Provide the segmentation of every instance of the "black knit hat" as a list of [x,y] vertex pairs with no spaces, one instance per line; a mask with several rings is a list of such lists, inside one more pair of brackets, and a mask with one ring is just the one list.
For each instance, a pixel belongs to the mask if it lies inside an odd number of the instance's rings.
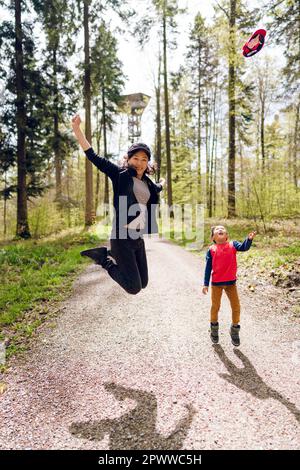
[[150,149],[146,144],[139,142],[135,143],[134,143],[128,148],[127,153],[127,154],[129,158],[133,156],[136,152],[140,151],[140,150],[145,152],[149,160],[151,159],[151,153]]

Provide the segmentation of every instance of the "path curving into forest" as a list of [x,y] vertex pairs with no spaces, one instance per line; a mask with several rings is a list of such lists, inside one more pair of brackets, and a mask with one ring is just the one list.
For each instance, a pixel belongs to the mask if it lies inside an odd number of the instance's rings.
[[145,237],[149,268],[149,286],[136,296],[128,294],[112,281],[105,271],[92,263],[76,281],[72,294],[62,305],[55,329],[43,324],[38,340],[23,361],[15,359],[5,378],[7,390],[0,398],[0,449],[262,449],[300,449],[300,342],[299,321],[282,311],[276,287],[272,296],[261,287],[251,294],[242,279],[239,283],[242,310],[241,319],[241,346],[237,350],[231,345],[229,334],[230,314],[229,303],[224,296],[220,316],[220,345],[213,346],[208,335],[210,298],[201,294],[204,259],[164,240]]

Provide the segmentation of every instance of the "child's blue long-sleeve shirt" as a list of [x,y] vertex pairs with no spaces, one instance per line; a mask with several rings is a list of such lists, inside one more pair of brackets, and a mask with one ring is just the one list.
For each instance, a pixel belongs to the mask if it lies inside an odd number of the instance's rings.
[[[212,270],[212,263],[213,261],[211,252],[211,248],[209,248],[206,254],[206,262],[204,278],[204,286],[209,286],[210,278]],[[244,241],[243,243],[239,242],[235,240],[231,243],[237,251],[247,251],[251,248],[252,241],[247,237]],[[211,284],[216,285],[230,285],[235,283],[237,279],[232,279],[234,280],[228,280],[220,282],[214,282]]]

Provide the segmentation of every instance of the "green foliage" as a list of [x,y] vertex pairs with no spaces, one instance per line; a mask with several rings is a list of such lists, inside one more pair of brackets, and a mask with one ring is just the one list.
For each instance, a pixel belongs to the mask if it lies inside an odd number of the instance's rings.
[[271,39],[275,40],[277,44],[285,44],[285,49],[284,53],[287,60],[286,65],[283,70],[284,75],[288,82],[285,85],[285,95],[291,96],[299,94],[299,86],[300,72],[299,63],[300,59],[299,34],[299,0],[284,0],[279,2],[276,0],[269,0],[265,8],[270,17],[268,25]]
[[[232,63],[235,67],[235,120],[236,124],[235,193],[237,216],[251,219],[256,223],[267,223],[274,217],[296,217],[299,213],[299,99],[298,95],[299,63],[297,2],[269,0],[261,11],[269,13],[270,25],[269,38],[285,45],[286,65],[275,59],[272,63],[267,56],[267,47],[251,60],[243,59],[240,48],[256,21],[257,8],[242,0],[236,0],[236,28],[229,34],[229,1],[221,0],[215,4],[215,15],[210,26],[199,13],[190,28],[190,41],[186,51],[185,62],[175,71],[169,72],[168,89],[169,93],[172,177],[172,187],[174,203],[204,202],[208,214],[222,217],[227,213],[228,159],[229,148],[228,129],[228,53],[234,36],[236,41]],[[27,189],[29,200],[29,219],[33,236],[38,237],[79,225],[83,222],[85,193],[84,158],[76,158],[74,140],[70,137],[69,116],[79,105],[78,94],[82,93],[82,75],[76,80],[68,62],[78,50],[78,33],[82,25],[82,2],[59,0],[22,2],[23,23],[24,71],[27,119],[26,125]],[[140,14],[129,9],[127,4],[118,0],[108,0],[101,2],[90,2],[92,103],[97,119],[93,134],[93,142],[102,152],[103,146],[103,124],[114,133],[121,90],[125,82],[118,53],[117,35],[108,19],[114,11],[127,25],[126,34],[141,34],[141,42],[145,43],[151,28],[156,27],[157,46],[161,48],[163,19],[166,19],[168,48],[174,46],[176,37],[176,22],[182,13],[176,1],[155,0],[147,2],[147,9]],[[11,17],[8,21],[2,21],[0,28],[0,115],[1,119],[0,140],[0,193],[1,215],[6,211],[7,237],[15,230],[17,179],[17,154],[16,141],[14,32],[13,3],[6,1]],[[162,152],[161,173],[166,176],[166,159],[163,93],[161,93]],[[61,164],[63,195],[59,200],[53,193],[56,163]],[[97,203],[104,196],[104,179],[102,174],[97,189]],[[276,103],[283,96],[290,99],[283,111]],[[45,33],[45,41],[39,44],[37,24]],[[76,64],[76,69],[82,72],[82,64]],[[161,196],[163,201],[167,192],[166,187]],[[285,87],[279,83],[283,76]]]
[[[103,20],[95,29],[96,36],[91,51],[91,69],[93,96],[96,104],[103,111],[103,100],[105,100],[105,123],[108,129],[112,130],[115,117],[117,113],[117,107],[121,100],[121,91],[124,86],[124,76],[121,71],[122,69],[122,64],[118,58],[117,53],[117,40]],[[102,101],[102,107],[99,105]],[[103,125],[103,117],[102,118]]]
[[[44,178],[48,148],[42,137],[43,130],[47,127],[47,98],[47,86],[36,60],[36,48],[33,38],[33,24],[25,22],[23,26],[23,47],[24,79],[23,90],[27,115],[26,125],[25,129],[27,142],[27,152],[26,167],[28,174],[27,184],[29,197],[39,195],[47,188]],[[12,22],[7,21],[0,25],[0,41],[2,45],[0,57],[0,75],[4,82],[5,99],[0,110],[0,115],[2,123],[0,147],[0,172],[7,172],[6,179],[6,188],[1,192],[3,199],[9,199],[17,189],[11,169],[15,167],[17,162],[16,145],[17,125],[15,117],[16,84],[14,50],[14,30]]]
[[[28,242],[18,242],[1,247],[0,254],[0,324],[9,325],[17,321],[22,314],[26,311],[60,296],[61,291],[88,261],[80,256],[80,251],[94,244],[99,244],[100,240],[96,234],[85,232],[72,234],[52,241]],[[37,325],[29,327],[33,328]]]

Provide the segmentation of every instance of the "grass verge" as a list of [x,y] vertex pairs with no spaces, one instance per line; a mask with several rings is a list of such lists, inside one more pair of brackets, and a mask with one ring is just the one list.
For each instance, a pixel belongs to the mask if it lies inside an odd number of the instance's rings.
[[[80,250],[101,244],[101,238],[93,232],[81,231],[60,237],[38,241],[32,240],[11,242],[10,244],[1,246],[0,253],[0,341],[6,345],[6,359],[17,353],[25,350],[27,341],[47,318],[49,313],[55,309],[54,305],[66,298],[72,287],[73,281],[89,262],[89,260],[80,256]],[[2,364],[0,370],[6,369]]]

